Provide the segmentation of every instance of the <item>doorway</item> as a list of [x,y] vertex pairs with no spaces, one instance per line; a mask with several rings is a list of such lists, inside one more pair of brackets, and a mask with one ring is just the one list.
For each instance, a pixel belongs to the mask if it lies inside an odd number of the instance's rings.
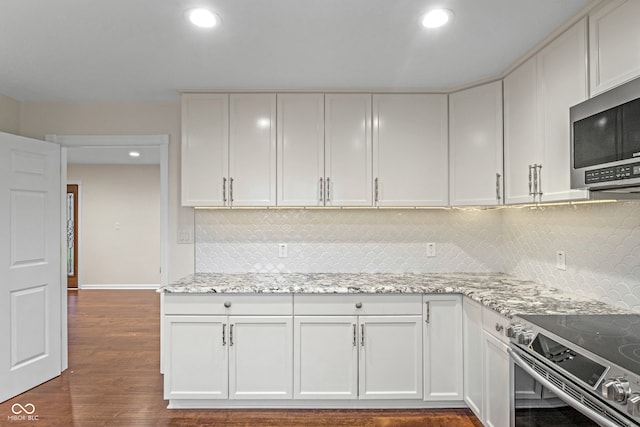
[[76,184],[67,184],[66,209],[66,230],[67,250],[66,254],[67,272],[67,289],[78,289],[78,242],[79,240],[78,229],[79,186]]

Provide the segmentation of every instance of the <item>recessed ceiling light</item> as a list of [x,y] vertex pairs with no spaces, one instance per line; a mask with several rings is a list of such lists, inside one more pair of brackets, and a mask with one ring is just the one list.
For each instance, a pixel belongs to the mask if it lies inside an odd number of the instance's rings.
[[211,28],[217,26],[220,22],[219,16],[207,9],[202,8],[198,8],[194,9],[190,9],[185,13],[191,22],[191,23],[199,27],[206,28]]
[[128,156],[136,158],[141,156],[140,152],[135,151],[131,151],[131,153],[130,151]]
[[446,9],[434,9],[425,14],[422,19],[422,25],[426,28],[437,28],[443,26],[453,18],[453,11]]

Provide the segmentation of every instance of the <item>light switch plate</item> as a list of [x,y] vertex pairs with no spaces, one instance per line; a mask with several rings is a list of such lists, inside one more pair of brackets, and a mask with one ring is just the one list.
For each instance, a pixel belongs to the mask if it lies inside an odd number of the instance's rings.
[[426,244],[426,253],[427,257],[436,257],[436,244],[432,242]]
[[288,256],[288,251],[287,244],[285,243],[281,243],[279,244],[278,245],[278,254],[279,258],[287,258]]
[[556,254],[556,265],[557,269],[562,270],[566,270],[566,255],[564,251],[557,251]]

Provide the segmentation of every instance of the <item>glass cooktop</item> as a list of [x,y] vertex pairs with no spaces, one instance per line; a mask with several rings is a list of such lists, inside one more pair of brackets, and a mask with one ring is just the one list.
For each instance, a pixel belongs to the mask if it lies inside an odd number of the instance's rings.
[[519,317],[568,341],[601,357],[618,366],[640,376],[640,315],[628,315],[519,315]]

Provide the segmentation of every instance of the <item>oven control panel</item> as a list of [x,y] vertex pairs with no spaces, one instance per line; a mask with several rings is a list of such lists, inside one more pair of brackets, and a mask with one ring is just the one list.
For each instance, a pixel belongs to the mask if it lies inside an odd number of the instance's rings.
[[634,178],[640,177],[640,163],[632,163],[620,166],[614,166],[596,169],[585,171],[585,184],[590,184]]

